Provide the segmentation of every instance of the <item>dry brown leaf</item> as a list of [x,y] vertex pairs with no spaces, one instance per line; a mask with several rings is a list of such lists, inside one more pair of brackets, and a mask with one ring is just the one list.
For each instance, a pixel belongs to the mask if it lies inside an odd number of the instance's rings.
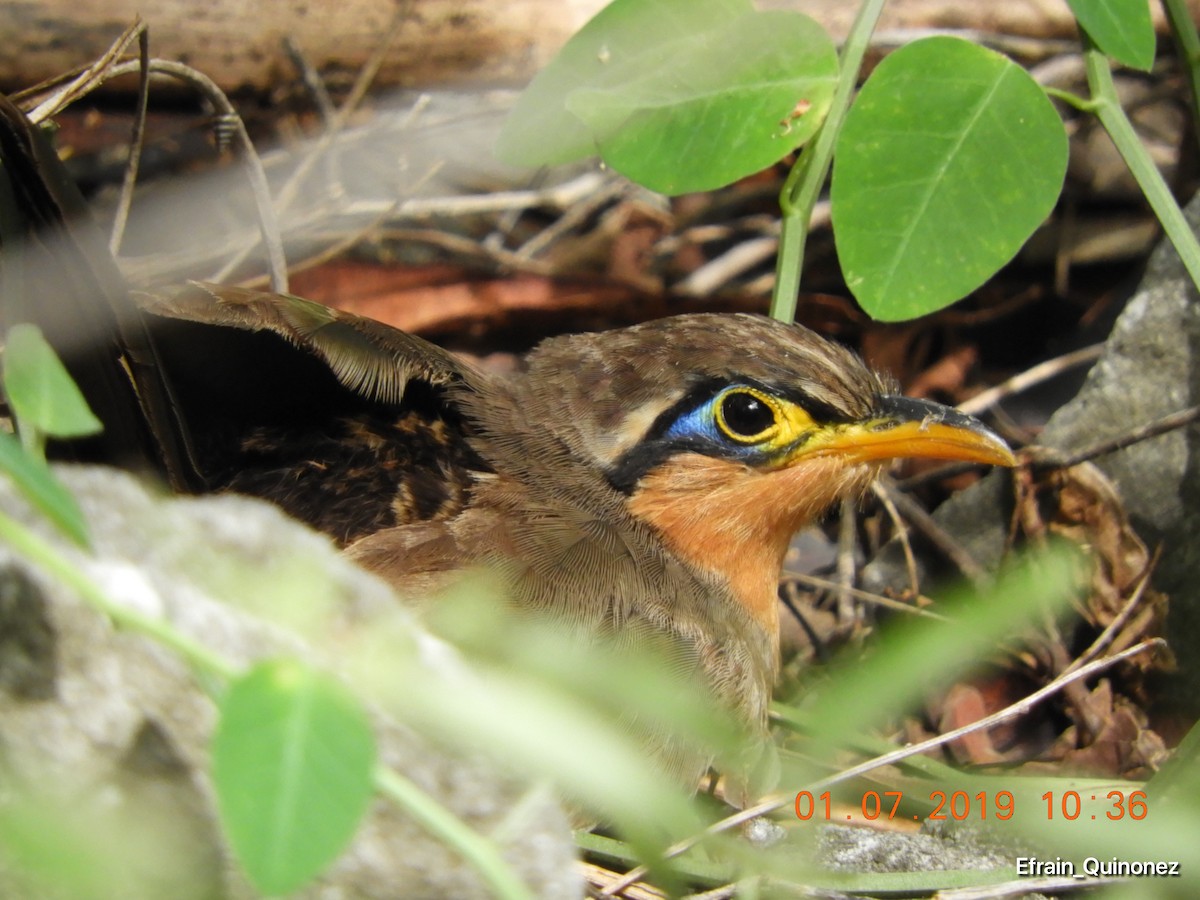
[[[1088,643],[1119,616],[1151,568],[1152,556],[1131,526],[1116,488],[1099,469],[1087,462],[1069,469],[1054,469],[1038,478],[1019,481],[1017,517],[1027,537],[1039,542],[1051,535],[1061,536],[1082,549],[1091,563],[1090,591],[1077,607],[1082,617],[1093,629]],[[1121,625],[1111,641],[1110,652],[1118,652],[1148,638],[1164,637],[1168,598],[1147,585],[1133,613]],[[1167,654],[1141,655],[1125,667],[1161,669],[1170,664]]]
[[1104,724],[1100,733],[1081,741],[1081,728],[1073,724],[1063,732],[1049,756],[1060,763],[1060,772],[1142,779],[1149,777],[1166,759],[1168,752],[1162,737],[1149,728],[1146,713],[1126,697],[1114,693],[1109,679],[1103,679],[1090,693],[1089,702],[1093,710],[1101,714]]

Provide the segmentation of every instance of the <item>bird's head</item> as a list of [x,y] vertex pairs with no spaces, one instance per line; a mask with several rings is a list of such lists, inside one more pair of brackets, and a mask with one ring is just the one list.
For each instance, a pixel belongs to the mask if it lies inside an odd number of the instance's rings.
[[685,562],[728,583],[736,599],[773,631],[775,626],[775,585],[790,536],[842,497],[857,495],[870,486],[884,461],[904,456],[1012,465],[1015,459],[1003,441],[978,421],[939,404],[897,396],[894,386],[868,369],[854,354],[802,327],[755,316],[701,314],[664,319],[622,330],[556,339],[543,344],[529,359],[529,382],[539,388],[527,401],[539,421],[555,423],[556,437],[618,492],[628,512],[658,533],[665,545]]

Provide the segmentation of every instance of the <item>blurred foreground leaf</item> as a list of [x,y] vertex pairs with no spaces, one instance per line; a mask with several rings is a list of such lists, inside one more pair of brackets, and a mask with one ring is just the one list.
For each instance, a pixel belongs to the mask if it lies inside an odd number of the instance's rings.
[[817,22],[799,13],[778,10],[759,13],[745,0],[615,0],[579,31],[523,93],[502,130],[495,152],[504,161],[530,166],[559,164],[599,153],[608,165],[651,189],[670,194],[714,189],[771,165],[811,137],[828,111],[838,70],[835,46]]
[[[520,780],[547,783],[590,818],[605,820],[634,843],[647,862],[675,839],[701,829],[705,823],[690,797],[692,789],[668,763],[671,758],[702,764],[704,760],[737,756],[731,744],[738,735],[697,683],[690,685],[661,662],[615,649],[603,641],[586,642],[567,630],[512,610],[495,588],[495,574],[487,572],[430,604],[430,625],[458,648],[424,637],[414,652],[396,652],[405,645],[408,624],[399,616],[392,627],[377,622],[352,649],[343,649],[357,684],[370,698],[422,734],[474,757],[483,752]],[[656,745],[669,752],[664,755],[650,748]]]
[[68,439],[92,435],[102,431],[102,423],[94,414],[66,369],[37,326],[29,324],[16,324],[7,331],[3,367],[4,389],[23,435],[31,429],[50,437]]
[[1077,557],[1065,547],[1057,546],[1046,552],[1026,555],[999,577],[994,586],[981,594],[965,589],[939,606],[939,611],[950,618],[945,621],[907,620],[887,629],[872,652],[865,659],[856,654],[832,666],[826,681],[804,710],[804,720],[821,723],[821,734],[811,736],[831,748],[855,741],[857,736],[918,705],[927,692],[965,675],[1012,635],[1065,607],[1078,586]]
[[86,521],[74,498],[56,478],[47,465],[40,459],[27,453],[12,435],[0,430],[0,470],[9,476],[17,488],[34,507],[45,516],[61,531],[77,544],[83,547],[89,546],[90,542]]
[[[20,784],[22,778],[9,778],[0,807],[0,887],[6,898],[62,898],[72,900],[104,900],[171,896],[172,900],[203,900],[217,895],[221,864],[210,842],[211,824],[199,815],[179,808],[177,794],[155,779],[152,786],[134,779],[126,780],[118,792],[111,786],[74,784],[59,794],[62,783]],[[29,760],[22,760],[22,774],[29,774]]]
[[259,664],[230,685],[219,706],[220,718],[212,741],[213,773],[221,818],[235,852],[258,889],[268,894],[284,894],[301,887],[333,861],[352,837],[371,797],[375,749],[372,733],[361,707],[330,677],[294,661],[272,661]]

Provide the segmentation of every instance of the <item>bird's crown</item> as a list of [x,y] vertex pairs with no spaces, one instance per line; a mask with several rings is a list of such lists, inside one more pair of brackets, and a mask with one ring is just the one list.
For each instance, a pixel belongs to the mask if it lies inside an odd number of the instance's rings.
[[761,466],[778,465],[786,451],[801,442],[819,426],[866,418],[889,387],[851,352],[802,327],[752,315],[693,314],[663,319],[616,331],[561,337],[545,342],[530,355],[522,394],[531,419],[550,423],[575,452],[606,473],[611,484],[626,492],[646,471],[679,452],[695,452]]

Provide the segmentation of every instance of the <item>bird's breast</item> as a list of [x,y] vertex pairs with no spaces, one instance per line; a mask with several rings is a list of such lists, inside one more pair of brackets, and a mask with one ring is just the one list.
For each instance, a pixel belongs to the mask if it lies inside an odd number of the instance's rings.
[[812,459],[802,465],[773,471],[757,470],[739,462],[688,453],[675,456],[643,478],[627,502],[630,512],[657,532],[667,548],[696,570],[711,574],[728,585],[730,595],[777,644],[779,630],[777,584],[787,546],[793,534],[823,512],[837,498],[865,488],[875,476],[874,467],[859,466],[849,469],[836,460]]

